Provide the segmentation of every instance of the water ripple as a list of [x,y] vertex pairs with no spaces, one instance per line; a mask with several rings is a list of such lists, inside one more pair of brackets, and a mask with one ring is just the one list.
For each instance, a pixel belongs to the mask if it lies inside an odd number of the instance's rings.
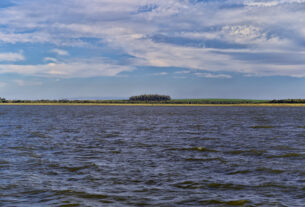
[[302,206],[305,202],[304,194],[305,172],[304,158],[305,142],[304,136],[305,108],[218,107],[155,107],[67,106],[0,106],[0,206],[59,206],[63,207],[82,206],[251,206]]

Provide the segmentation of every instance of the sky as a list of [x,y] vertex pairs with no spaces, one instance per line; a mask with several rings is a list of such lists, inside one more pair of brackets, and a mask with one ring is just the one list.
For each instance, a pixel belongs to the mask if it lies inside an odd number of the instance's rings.
[[0,0],[0,97],[10,99],[110,99],[127,98],[132,95],[147,94],[160,94],[169,95],[173,98],[238,98],[263,99],[305,98],[305,0],[129,0]]

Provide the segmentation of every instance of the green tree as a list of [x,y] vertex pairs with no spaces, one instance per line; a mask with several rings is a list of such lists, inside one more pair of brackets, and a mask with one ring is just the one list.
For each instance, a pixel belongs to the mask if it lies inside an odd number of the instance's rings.
[[1,98],[0,96],[0,103],[7,103],[7,100],[5,98]]
[[133,96],[128,99],[131,101],[144,101],[146,102],[153,101],[157,102],[162,101],[167,101],[171,100],[171,97],[166,95],[152,94],[143,94],[145,95]]

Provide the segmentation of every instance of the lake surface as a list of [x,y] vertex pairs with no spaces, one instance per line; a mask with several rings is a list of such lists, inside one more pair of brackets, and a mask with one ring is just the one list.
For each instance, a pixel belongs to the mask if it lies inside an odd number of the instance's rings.
[[0,106],[0,206],[143,206],[265,206],[305,206],[305,108],[255,107],[165,107],[101,106]]

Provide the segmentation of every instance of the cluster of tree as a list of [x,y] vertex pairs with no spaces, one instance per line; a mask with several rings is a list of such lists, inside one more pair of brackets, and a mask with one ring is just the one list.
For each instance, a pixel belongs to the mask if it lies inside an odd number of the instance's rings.
[[5,98],[1,98],[0,96],[0,103],[7,103],[8,102]]
[[152,101],[170,101],[171,99],[171,97],[166,95],[150,94],[143,94],[145,95],[133,96],[128,99],[131,101],[143,101],[147,102]]
[[273,100],[269,102],[271,103],[305,103],[305,99],[284,99],[280,100]]

